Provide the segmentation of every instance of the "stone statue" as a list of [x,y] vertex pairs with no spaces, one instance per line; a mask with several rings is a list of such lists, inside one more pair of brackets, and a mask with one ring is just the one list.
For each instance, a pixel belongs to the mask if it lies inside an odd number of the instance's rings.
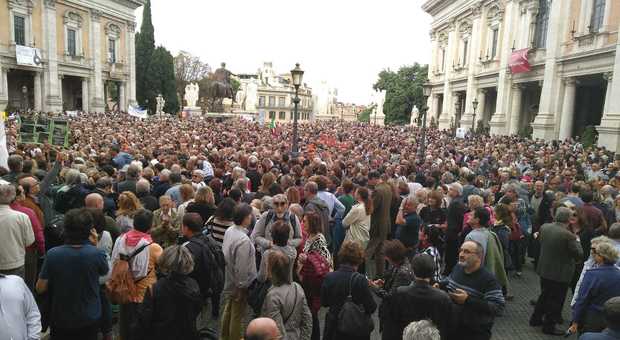
[[161,115],[165,112],[163,112],[165,104],[165,102],[166,102],[161,93],[156,97],[156,113],[157,115]]
[[385,116],[383,107],[384,105],[386,94],[386,90],[382,90],[380,91],[376,91],[373,95],[375,105],[374,120],[374,124],[380,125],[384,125]]
[[256,111],[257,102],[258,98],[258,84],[257,80],[251,80],[246,86],[245,97],[244,110],[252,112]]
[[[419,110],[415,104],[414,106],[411,113],[410,121],[410,125],[412,126],[414,125],[416,120],[419,116],[420,113]],[[422,123],[420,120],[420,124]]]
[[196,102],[198,101],[199,93],[199,88],[198,84],[191,83],[185,86],[185,94],[184,98],[186,101],[187,107],[192,107],[190,108],[196,107]]

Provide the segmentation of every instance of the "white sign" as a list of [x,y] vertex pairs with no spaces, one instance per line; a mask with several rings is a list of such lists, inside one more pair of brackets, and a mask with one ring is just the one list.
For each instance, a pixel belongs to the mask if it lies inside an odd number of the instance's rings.
[[36,67],[41,67],[42,62],[41,59],[41,54],[39,50],[40,49],[28,47],[26,46],[16,45],[16,60],[18,65],[24,65]]
[[131,104],[128,109],[128,114],[131,116],[136,117],[142,119],[146,119],[147,117],[147,110],[135,106],[131,106]]
[[461,138],[461,139],[465,138],[465,137],[467,130],[466,128],[457,128],[456,131],[456,138]]
[[78,115],[78,111],[66,111],[66,114],[70,117],[77,117]]
[[8,163],[7,165],[9,153],[7,149],[7,142],[5,128],[5,124],[4,119],[0,119],[0,166],[7,168],[8,168]]

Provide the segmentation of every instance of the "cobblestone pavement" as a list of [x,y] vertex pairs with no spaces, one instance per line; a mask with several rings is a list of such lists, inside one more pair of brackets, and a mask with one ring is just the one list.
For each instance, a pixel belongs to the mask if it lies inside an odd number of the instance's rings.
[[[530,300],[536,298],[540,292],[539,287],[539,278],[535,273],[532,265],[528,263],[524,267],[523,275],[519,278],[511,277],[510,282],[510,294],[514,295],[514,300],[508,302],[505,310],[503,316],[496,318],[494,327],[492,340],[515,340],[519,339],[536,340],[542,340],[561,339],[561,337],[550,336],[543,334],[540,327],[534,328],[529,326],[528,322],[530,316],[533,311],[533,306],[530,305]],[[564,307],[563,316],[566,321],[563,325],[560,325],[561,329],[567,328],[570,317],[570,310],[567,305],[570,298],[570,292]],[[217,320],[210,319],[203,323],[212,328],[217,329],[219,324]],[[379,331],[375,330],[372,335],[371,339],[376,340],[381,340]],[[320,313],[320,319],[322,324],[324,319],[326,310],[322,309]],[[249,311],[245,319],[246,325],[251,319],[251,315]],[[374,314],[375,323],[378,327],[377,313]],[[115,339],[118,335],[118,329],[115,324]],[[571,339],[578,339],[574,335]],[[43,339],[48,338],[44,335]],[[210,307],[206,310],[210,311]]]

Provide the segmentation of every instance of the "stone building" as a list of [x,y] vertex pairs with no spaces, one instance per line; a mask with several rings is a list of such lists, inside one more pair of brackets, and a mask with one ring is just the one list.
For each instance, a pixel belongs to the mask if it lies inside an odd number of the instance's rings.
[[[265,111],[265,121],[271,121],[274,117],[277,122],[292,121],[294,117],[294,105],[293,100],[295,96],[295,89],[292,84],[292,80],[290,72],[280,74],[276,73],[271,62],[265,62],[256,74],[244,74],[238,75],[240,83],[240,88],[237,93],[236,100],[240,112],[253,113]],[[303,121],[307,121],[311,119],[311,113],[313,108],[312,95],[312,89],[304,83],[299,89],[298,120]]]
[[429,79],[432,85],[432,94],[428,101],[429,115],[437,120],[441,129],[452,126],[470,128],[474,117],[473,101],[479,102],[475,118],[493,134],[520,134],[549,140],[580,136],[587,126],[594,126],[599,134],[599,144],[620,152],[620,96],[620,81],[613,81],[614,70],[620,75],[620,59],[618,33],[620,22],[620,1],[614,0],[427,0],[422,8],[433,17],[431,32],[432,54],[429,69]]
[[110,97],[118,99],[117,104],[121,110],[126,110],[128,105],[135,103],[136,92],[135,81],[135,20],[134,11],[143,4],[144,0],[0,0],[0,110],[29,109],[46,111],[75,110],[102,112]]
[[334,118],[346,121],[357,121],[360,113],[366,109],[366,106],[362,105],[358,105],[350,103],[337,102],[334,106],[333,110],[334,114]]

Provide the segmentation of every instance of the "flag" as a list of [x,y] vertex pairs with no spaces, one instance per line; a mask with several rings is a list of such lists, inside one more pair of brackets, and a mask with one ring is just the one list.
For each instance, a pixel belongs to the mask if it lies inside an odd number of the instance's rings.
[[131,116],[143,119],[147,118],[147,112],[146,110],[139,107],[132,106],[130,105],[128,109],[128,114]]
[[274,116],[271,121],[269,127],[271,131],[272,135],[275,135],[276,129],[275,116]]
[[531,71],[531,67],[528,58],[528,54],[530,50],[526,48],[527,49],[522,49],[512,52],[509,62],[509,66],[512,74],[524,73]]

